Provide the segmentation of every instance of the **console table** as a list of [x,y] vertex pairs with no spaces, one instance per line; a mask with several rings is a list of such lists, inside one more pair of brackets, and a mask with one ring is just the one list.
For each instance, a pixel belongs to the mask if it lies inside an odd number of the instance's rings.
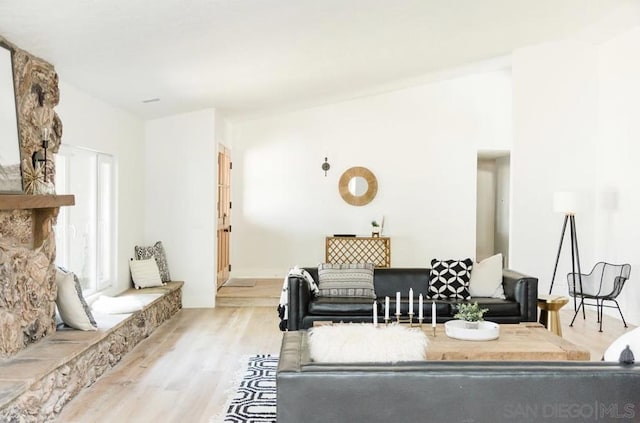
[[346,237],[328,236],[326,238],[325,259],[326,263],[373,263],[375,267],[379,267],[386,268],[391,267],[391,242],[389,237]]

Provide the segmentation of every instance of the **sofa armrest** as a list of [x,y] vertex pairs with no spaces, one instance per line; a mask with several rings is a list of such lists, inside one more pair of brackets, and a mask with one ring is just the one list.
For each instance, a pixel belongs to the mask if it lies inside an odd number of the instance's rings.
[[533,277],[528,276],[509,269],[503,269],[503,286],[506,299],[516,301],[520,304],[521,317],[521,321],[533,322],[537,321],[537,307],[538,285],[538,279]]
[[308,313],[308,307],[311,296],[309,285],[303,276],[288,276],[288,316],[287,329],[290,331],[300,330],[300,325],[304,316]]

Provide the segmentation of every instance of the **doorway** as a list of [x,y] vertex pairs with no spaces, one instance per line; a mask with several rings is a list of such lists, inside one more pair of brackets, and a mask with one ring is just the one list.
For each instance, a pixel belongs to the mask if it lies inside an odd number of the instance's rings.
[[219,144],[218,161],[217,215],[217,273],[216,284],[218,289],[229,279],[229,275],[231,270],[230,257],[231,217],[232,202],[231,201],[231,175],[232,165],[230,151],[225,147]]
[[501,253],[503,257],[503,266],[508,269],[509,261],[509,233],[510,171],[510,152],[478,152],[477,165],[477,182],[476,245],[476,262],[496,254]]

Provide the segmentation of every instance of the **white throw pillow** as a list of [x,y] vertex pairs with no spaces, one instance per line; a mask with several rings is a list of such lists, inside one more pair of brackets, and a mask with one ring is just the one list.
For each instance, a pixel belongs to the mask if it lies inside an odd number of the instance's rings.
[[505,298],[502,282],[502,265],[503,261],[502,254],[497,254],[473,265],[469,287],[471,297],[478,297]]
[[86,303],[82,294],[82,289],[78,280],[74,273],[66,271],[62,269],[58,269],[56,273],[56,278],[57,292],[56,303],[61,319],[66,325],[76,329],[87,331],[96,330],[97,325],[87,304]]
[[134,284],[137,289],[164,285],[161,279],[160,273],[155,258],[152,257],[145,260],[130,260],[130,268],[132,277]]
[[640,327],[625,333],[616,339],[607,349],[604,354],[604,361],[611,362],[618,362],[622,352],[628,345],[633,354],[636,363],[640,362]]

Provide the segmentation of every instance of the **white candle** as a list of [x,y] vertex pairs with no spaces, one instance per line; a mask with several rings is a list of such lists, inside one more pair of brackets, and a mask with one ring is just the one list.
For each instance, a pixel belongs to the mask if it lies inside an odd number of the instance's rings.
[[390,299],[387,295],[385,298],[385,320],[389,320]]
[[409,290],[409,314],[413,314],[413,290],[411,287]]
[[400,292],[397,292],[396,295],[396,315],[400,315]]
[[418,317],[421,321],[423,318],[423,295],[421,292],[419,295],[419,309],[418,313],[419,315]]
[[43,128],[42,129],[42,140],[47,141],[49,140],[49,132],[50,132],[49,128],[45,127]]
[[436,328],[436,306],[435,302],[436,301],[432,302],[432,327]]
[[378,316],[377,307],[377,303],[375,300],[373,303],[373,323],[374,327],[377,327],[378,325]]

